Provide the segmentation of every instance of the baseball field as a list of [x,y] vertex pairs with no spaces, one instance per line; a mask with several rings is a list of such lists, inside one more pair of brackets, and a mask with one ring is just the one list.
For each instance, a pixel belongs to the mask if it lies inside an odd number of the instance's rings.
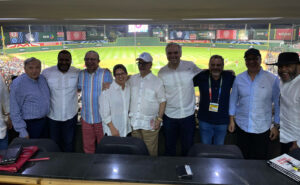
[[[98,52],[100,56],[100,66],[104,68],[108,68],[112,71],[114,65],[119,64],[124,64],[127,69],[129,74],[133,74],[138,73],[138,70],[135,59],[143,52],[149,52],[153,57],[153,65],[152,70],[154,74],[158,73],[159,69],[167,63],[167,59],[165,53],[165,47],[157,46],[152,47],[148,46],[143,47],[103,47],[91,48],[69,49],[72,55],[73,66],[83,69],[84,67],[84,56],[86,52],[90,50],[94,50]],[[182,56],[182,60],[192,61],[198,66],[203,69],[208,68],[208,63],[210,56],[217,54],[223,56],[225,63],[225,69],[229,69],[235,71],[236,75],[242,72],[247,69],[246,68],[243,57],[245,50],[243,49],[235,49],[213,48],[187,47],[183,47]],[[55,65],[57,64],[57,58],[58,50],[54,50],[50,51],[46,51],[15,54],[20,58],[25,59],[31,57],[35,57],[41,60],[43,64],[43,68]],[[266,55],[266,50],[261,52],[263,60]]]

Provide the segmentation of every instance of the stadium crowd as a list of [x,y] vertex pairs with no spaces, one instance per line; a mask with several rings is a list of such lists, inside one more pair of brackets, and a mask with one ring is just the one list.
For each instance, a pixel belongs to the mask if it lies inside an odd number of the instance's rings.
[[[36,58],[29,58],[24,61],[24,69],[25,73],[21,74],[23,66],[16,60],[9,61],[9,67],[1,67],[6,82],[6,76],[12,75],[20,75],[12,82],[9,93],[2,80],[0,84],[1,102],[3,112],[0,116],[0,148],[4,149],[8,147],[7,130],[11,128],[11,123],[21,138],[52,138],[64,152],[74,152],[75,129],[78,115],[78,94],[81,94],[82,103],[81,116],[83,147],[84,153],[95,153],[96,144],[100,142],[103,137],[110,136],[139,138],[144,141],[151,156],[158,156],[158,149],[159,131],[162,127],[165,138],[165,155],[176,156],[176,142],[180,138],[181,150],[181,155],[186,156],[193,145],[196,127],[195,112],[195,105],[199,104],[199,109],[197,115],[201,143],[219,145],[223,145],[226,134],[235,132],[237,136],[237,144],[246,159],[267,159],[267,150],[271,141],[280,138],[282,154],[300,147],[300,63],[298,54],[293,52],[283,52],[279,54],[277,62],[269,64],[277,66],[279,77],[261,68],[262,61],[260,51],[253,48],[247,50],[244,55],[247,70],[236,76],[232,70],[224,70],[224,58],[219,55],[213,55],[208,62],[209,69],[201,70],[193,62],[181,60],[182,52],[181,46],[176,43],[169,43],[166,47],[167,65],[161,68],[157,77],[151,71],[153,59],[149,53],[145,52],[139,55],[137,62],[139,73],[129,77],[125,66],[121,64],[114,66],[112,74],[109,70],[100,67],[100,55],[94,51],[89,51],[84,55],[85,69],[81,70],[71,66],[72,57],[69,51],[65,50],[59,51],[57,66],[53,66],[41,71],[41,61]],[[199,103],[195,98],[195,87],[199,87],[200,95]],[[4,115],[9,115],[8,120],[4,119]]]
[[14,76],[18,76],[24,72],[23,60],[20,59],[16,57],[13,57],[7,60],[1,60],[0,58],[0,73],[3,78],[6,85],[9,86],[12,80],[13,75]]

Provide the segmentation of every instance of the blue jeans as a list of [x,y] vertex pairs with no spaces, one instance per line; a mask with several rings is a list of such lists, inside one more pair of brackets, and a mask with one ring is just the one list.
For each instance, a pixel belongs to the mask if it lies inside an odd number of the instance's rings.
[[7,149],[8,145],[8,133],[6,133],[6,136],[2,139],[0,139],[0,150],[2,150]]
[[215,124],[212,124],[202,121],[199,120],[199,124],[200,138],[202,143],[205,144],[223,145],[224,143],[225,137],[227,133],[227,129],[228,125],[226,124],[219,125]]
[[50,131],[50,138],[56,142],[58,144],[62,151],[67,152],[74,152],[74,143],[76,127],[77,119],[77,113],[74,117],[68,120],[64,121],[58,121],[47,118],[48,120]]
[[170,118],[164,114],[163,119],[163,129],[165,136],[165,155],[171,156],[175,156],[176,154],[176,146],[177,140],[180,135],[181,145],[181,151],[183,156],[187,155],[188,152],[191,146],[193,145],[194,141],[195,120],[195,118],[194,114],[185,118],[177,119]]

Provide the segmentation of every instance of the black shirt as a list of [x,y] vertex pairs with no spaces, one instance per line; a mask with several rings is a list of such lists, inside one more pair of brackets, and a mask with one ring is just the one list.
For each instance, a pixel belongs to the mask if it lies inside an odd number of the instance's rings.
[[[229,124],[229,102],[231,89],[234,81],[235,77],[232,72],[226,71],[222,71],[220,80],[214,80],[210,75],[209,69],[196,75],[193,80],[194,82],[194,86],[198,86],[200,93],[199,107],[198,116],[198,120],[203,121],[213,124]],[[209,83],[208,81],[210,77],[211,79],[212,99],[212,103],[218,103],[219,90],[220,86],[221,79],[222,77],[222,84],[220,97],[219,104],[218,112],[213,112],[209,111],[210,98],[209,95]]]

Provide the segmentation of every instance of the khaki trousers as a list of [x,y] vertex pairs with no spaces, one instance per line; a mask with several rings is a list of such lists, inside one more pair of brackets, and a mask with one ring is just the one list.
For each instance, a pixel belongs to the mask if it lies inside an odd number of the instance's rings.
[[158,141],[159,129],[154,131],[148,130],[139,129],[137,130],[133,130],[131,133],[132,137],[135,137],[143,140],[144,141],[146,145],[150,155],[153,156],[157,156],[158,154]]

